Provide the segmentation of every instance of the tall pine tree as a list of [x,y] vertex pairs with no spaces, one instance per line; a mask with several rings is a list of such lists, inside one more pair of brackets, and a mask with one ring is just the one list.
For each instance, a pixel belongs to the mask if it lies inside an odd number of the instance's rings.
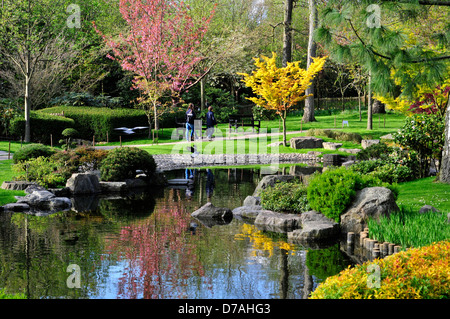
[[[321,17],[322,25],[316,30],[316,39],[325,45],[330,52],[331,57],[341,62],[358,61],[365,71],[371,74],[371,90],[378,95],[396,97],[402,96],[409,97],[416,97],[421,86],[434,87],[444,82],[450,71],[450,0],[384,0],[372,1],[368,0],[350,1],[329,0],[326,8],[322,10]],[[450,100],[446,116],[446,138],[441,167],[441,181],[450,183],[450,114]]]

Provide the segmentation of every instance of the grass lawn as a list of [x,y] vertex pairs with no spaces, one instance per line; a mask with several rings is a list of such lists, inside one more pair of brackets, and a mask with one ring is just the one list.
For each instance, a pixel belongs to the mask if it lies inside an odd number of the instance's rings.
[[[373,130],[367,130],[367,115],[364,111],[362,114],[362,121],[359,121],[359,116],[358,112],[352,111],[346,111],[336,115],[316,116],[316,122],[301,124],[302,116],[289,115],[286,121],[287,133],[301,130],[305,131],[313,128],[330,129],[339,129],[344,131],[357,133],[363,136],[363,138],[377,139],[381,136],[395,132],[404,125],[405,116],[401,114],[388,112],[384,115],[375,114],[373,118]],[[164,151],[159,146],[160,143],[168,143],[181,141],[172,137],[172,133],[173,129],[166,128],[159,131],[159,137],[158,144],[154,143],[151,139],[140,138],[136,139],[128,138],[122,140],[122,145],[143,145],[147,144],[155,148],[154,154],[159,154]],[[261,129],[269,133],[273,133],[276,128],[281,134],[280,121],[277,119],[270,121],[261,121]],[[228,137],[228,124],[219,124],[218,128],[224,135]],[[119,141],[107,143],[102,143],[102,145],[113,146],[119,145]],[[349,126],[342,127],[342,120],[349,121]],[[236,133],[232,132],[230,137],[242,135],[240,133]],[[245,128],[246,130],[251,130],[251,128]]]
[[[12,160],[7,160],[5,161],[0,161],[0,185],[5,181],[11,181],[14,175],[14,173],[12,170]],[[5,190],[0,188],[0,206],[2,206],[6,204],[16,202],[16,200],[13,196],[23,196],[25,195],[24,191],[15,191]]]
[[446,184],[435,182],[436,177],[427,177],[429,178],[420,179],[413,181],[399,184],[399,196],[397,202],[398,205],[403,205],[411,208],[418,211],[423,205],[430,205],[440,210],[441,212],[450,213],[450,184]]

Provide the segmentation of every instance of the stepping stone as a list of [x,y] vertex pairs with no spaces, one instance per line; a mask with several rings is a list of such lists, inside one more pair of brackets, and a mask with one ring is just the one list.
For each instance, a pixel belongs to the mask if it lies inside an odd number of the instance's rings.
[[327,142],[323,142],[323,148],[329,150],[336,150],[340,148],[344,144],[340,143]]

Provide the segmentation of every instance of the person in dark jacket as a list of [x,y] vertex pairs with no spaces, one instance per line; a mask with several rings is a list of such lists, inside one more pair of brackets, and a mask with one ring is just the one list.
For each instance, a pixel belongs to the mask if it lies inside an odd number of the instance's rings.
[[195,112],[194,111],[194,106],[191,102],[188,107],[188,109],[186,113],[186,137],[187,141],[191,141],[193,137],[194,133],[194,123],[196,116]]
[[210,140],[212,140],[212,136],[214,132],[214,127],[217,123],[212,108],[212,106],[208,106],[208,111],[206,115],[206,121],[207,131],[206,129],[207,134],[207,138]]

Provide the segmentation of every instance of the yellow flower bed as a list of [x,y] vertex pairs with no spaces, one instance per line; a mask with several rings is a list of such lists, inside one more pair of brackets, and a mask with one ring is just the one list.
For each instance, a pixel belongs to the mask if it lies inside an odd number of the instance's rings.
[[[335,276],[327,278],[311,295],[311,299],[431,299],[450,298],[450,241],[446,240],[424,247],[401,252],[383,259],[378,259],[345,270]],[[378,284],[374,285],[374,280],[379,273],[379,279]],[[375,272],[372,268],[377,268],[380,272]]]

